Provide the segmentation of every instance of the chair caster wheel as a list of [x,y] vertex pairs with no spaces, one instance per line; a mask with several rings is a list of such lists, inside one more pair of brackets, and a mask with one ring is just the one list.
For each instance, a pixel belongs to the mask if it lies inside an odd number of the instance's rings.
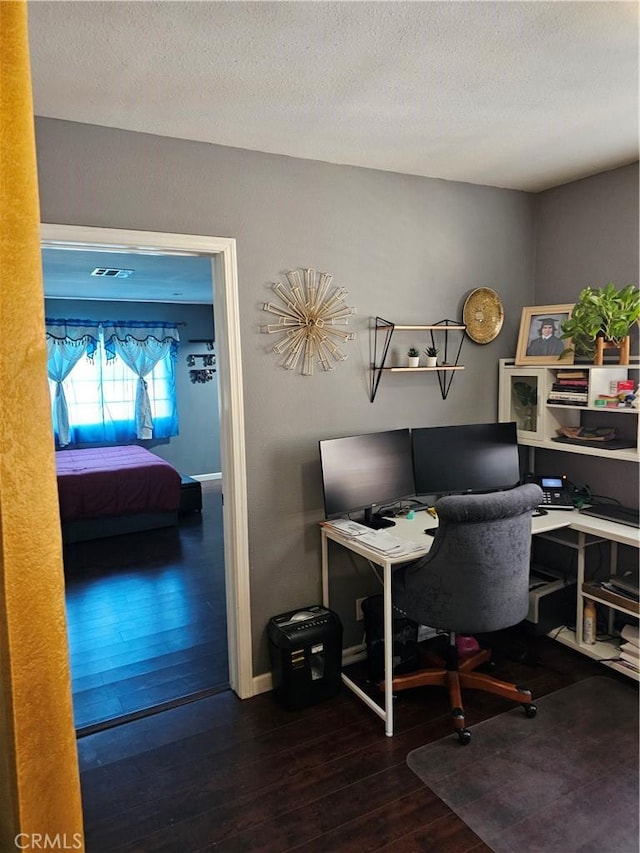
[[462,729],[457,732],[460,744],[462,745],[466,745],[470,742],[471,738],[471,732],[467,729]]
[[527,718],[534,718],[537,713],[537,706],[532,703],[531,704],[523,705],[524,710]]

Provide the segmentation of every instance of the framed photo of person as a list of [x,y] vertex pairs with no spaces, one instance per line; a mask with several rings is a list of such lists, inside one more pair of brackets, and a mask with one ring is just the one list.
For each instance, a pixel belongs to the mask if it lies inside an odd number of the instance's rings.
[[562,355],[571,345],[570,339],[562,339],[561,323],[569,318],[574,304],[557,305],[536,306],[523,308],[515,360],[515,365],[528,365],[573,364],[574,355],[572,351]]

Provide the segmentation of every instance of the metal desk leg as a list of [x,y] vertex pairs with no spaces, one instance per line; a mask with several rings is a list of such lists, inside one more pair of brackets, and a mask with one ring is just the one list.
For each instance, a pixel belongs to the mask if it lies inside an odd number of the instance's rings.
[[579,531],[577,539],[577,598],[576,621],[576,642],[579,647],[583,641],[584,599],[582,593],[582,588],[585,578],[585,562],[586,536],[584,532]]
[[321,533],[321,564],[322,586],[323,606],[327,608],[329,607],[329,592],[328,569],[328,540],[324,530]]
[[393,673],[393,627],[391,581],[391,565],[388,560],[384,562],[383,573],[384,633],[384,661],[385,683],[385,734],[389,737],[393,736],[393,691],[392,687]]

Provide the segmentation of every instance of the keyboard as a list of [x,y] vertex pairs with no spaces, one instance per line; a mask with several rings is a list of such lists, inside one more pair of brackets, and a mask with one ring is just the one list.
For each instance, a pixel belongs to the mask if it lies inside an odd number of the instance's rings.
[[579,510],[581,514],[612,521],[636,528],[640,528],[640,510],[617,505],[602,504],[585,507]]

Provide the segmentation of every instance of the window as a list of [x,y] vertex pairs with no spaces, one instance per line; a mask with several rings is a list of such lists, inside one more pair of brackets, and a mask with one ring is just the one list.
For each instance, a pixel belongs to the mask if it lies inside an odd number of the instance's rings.
[[[177,334],[166,337],[164,343],[150,334],[150,327],[158,328],[158,324],[144,324],[145,330],[139,341],[135,336],[143,324],[120,324],[116,327],[105,323],[99,326],[95,354],[80,357],[62,380],[52,370],[52,355],[50,355],[49,384],[54,416],[54,430],[58,445],[129,441],[137,439],[165,438],[178,434],[178,418],[175,388],[175,363],[177,351]],[[66,411],[62,416],[55,398],[61,384]],[[61,421],[66,421],[67,428],[59,428]],[[60,329],[65,321],[54,321]]]

